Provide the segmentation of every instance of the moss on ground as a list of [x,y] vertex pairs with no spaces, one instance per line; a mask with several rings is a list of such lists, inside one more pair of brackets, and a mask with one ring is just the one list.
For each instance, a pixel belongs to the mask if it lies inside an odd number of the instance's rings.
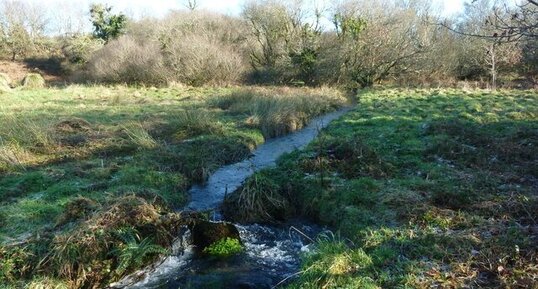
[[209,247],[205,248],[203,252],[211,256],[218,258],[227,258],[237,254],[241,253],[244,249],[242,245],[239,240],[230,238],[226,238],[209,246]]
[[[496,92],[486,91],[385,89],[364,91],[359,95],[356,109],[330,125],[305,151],[295,152],[280,159],[276,168],[260,172],[247,181],[245,187],[229,197],[226,203],[235,220],[279,222],[283,217],[306,216],[333,228],[336,233],[320,237],[317,250],[305,256],[302,273],[289,288],[534,288],[538,279],[538,197],[535,190],[538,185],[538,94],[534,91],[502,90]],[[271,186],[255,187],[255,180],[261,180]],[[279,202],[266,202],[267,198]],[[263,217],[255,212],[264,212]]]

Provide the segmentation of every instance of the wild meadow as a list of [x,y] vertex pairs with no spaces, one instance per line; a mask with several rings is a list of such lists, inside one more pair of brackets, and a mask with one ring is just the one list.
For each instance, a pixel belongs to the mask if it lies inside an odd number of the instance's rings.
[[[251,176],[239,190],[227,197],[223,209],[226,219],[241,223],[281,223],[299,216],[324,225],[332,232],[317,237],[314,251],[304,255],[302,271],[287,286],[291,288],[360,288],[503,287],[532,288],[537,280],[538,204],[537,189],[538,95],[534,90],[490,90],[385,88],[361,90],[356,96],[356,107],[324,130],[308,148],[282,157],[275,168],[264,170]],[[180,227],[188,222],[188,216],[175,212],[188,202],[188,187],[205,180],[216,168],[247,158],[256,147],[267,139],[284,135],[301,128],[313,117],[352,103],[338,90],[327,88],[253,87],[202,88],[182,87],[169,88],[71,85],[63,88],[22,89],[2,94],[0,140],[0,269],[1,285],[8,288],[74,288],[105,285],[118,279],[166,254]]]
[[[174,242],[190,235],[196,257],[211,259],[218,272],[211,277],[211,261],[162,282],[168,286],[242,288],[538,288],[538,1],[472,0],[457,8],[454,1],[345,0],[341,1],[282,0],[206,1],[111,1],[112,7],[102,1],[70,0],[41,1],[0,0],[0,288],[58,289],[104,288],[114,283],[141,270],[172,253]],[[303,129],[313,118],[336,110],[344,116],[301,140],[305,142],[318,135],[306,149],[281,156],[274,168],[267,168],[282,152],[274,152],[262,169],[247,160],[230,173],[239,189],[229,193],[227,180],[216,182],[219,192],[204,184],[217,169],[249,159],[263,142]],[[259,247],[276,248],[281,244],[298,241],[279,233],[296,223],[313,225],[312,232],[326,228],[324,235],[299,237],[314,243],[298,270],[297,247],[287,246],[294,254],[280,249],[283,270],[257,270],[256,261],[243,262],[235,272],[227,262],[258,255],[239,233],[252,235]],[[206,195],[225,196],[222,206],[212,211],[190,211],[185,208],[194,198],[189,189],[200,188],[202,204]],[[244,224],[256,223],[260,231],[247,229]],[[295,148],[287,139],[279,139],[288,148]]]
[[281,158],[276,168],[259,172],[246,181],[243,187],[225,201],[225,213],[229,219],[241,222],[281,222],[291,218],[304,217],[329,226],[333,232],[318,237],[316,249],[304,256],[302,271],[287,288],[535,288],[538,281],[538,94],[534,91],[510,90],[406,89],[368,89],[359,93],[355,109],[330,125],[305,151],[298,151]]
[[320,89],[275,87],[185,88],[137,88],[121,86],[73,86],[68,87],[19,90],[3,94],[0,106],[0,253],[0,284],[32,284],[33,277],[39,285],[57,281],[69,287],[103,286],[152,261],[166,250],[175,237],[174,232],[182,222],[181,216],[173,213],[188,201],[187,189],[193,184],[203,183],[209,174],[220,166],[245,159],[256,147],[267,139],[298,130],[313,117],[336,109],[346,104],[347,100],[339,90],[326,88]]

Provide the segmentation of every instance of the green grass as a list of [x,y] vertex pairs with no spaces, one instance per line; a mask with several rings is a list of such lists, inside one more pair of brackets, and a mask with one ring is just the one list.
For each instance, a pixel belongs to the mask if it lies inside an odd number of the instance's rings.
[[[262,127],[247,124],[249,120],[265,110],[278,114],[286,107],[281,104],[305,103],[305,94],[322,108],[305,112],[305,120],[343,105],[346,101],[337,91],[326,89],[315,95],[313,89],[279,88],[157,88],[69,86],[64,88],[34,89],[22,89],[3,94],[0,108],[0,231],[0,286],[9,284],[16,286],[42,280],[46,283],[67,282],[68,287],[94,286],[115,280],[154,259],[160,248],[168,246],[179,221],[172,210],[183,206],[188,200],[187,191],[192,184],[204,182],[211,172],[224,165],[245,159],[265,139]],[[244,104],[244,110],[239,111],[218,107],[215,103],[238,93],[257,100]],[[285,95],[281,100],[273,100],[263,109],[256,107],[272,94]],[[134,237],[126,241],[118,231],[133,231]],[[289,119],[281,119],[273,125],[288,126]],[[138,252],[146,252],[139,258],[133,258]],[[34,281],[27,278],[35,275]],[[263,96],[256,91],[264,91]]]
[[[283,217],[305,216],[334,229],[337,235],[321,237],[314,252],[305,256],[302,273],[289,287],[294,288],[452,288],[472,287],[505,288],[533,288],[538,280],[538,255],[536,243],[538,239],[538,198],[536,191],[538,180],[538,95],[535,91],[501,90],[496,92],[486,91],[385,89],[360,92],[356,109],[329,126],[305,151],[292,153],[280,159],[276,168],[263,171],[253,176],[240,191],[230,196],[226,202],[230,217],[240,221],[281,221]],[[264,212],[264,217],[248,213],[254,203],[256,212]],[[271,186],[254,187],[255,180],[261,180]],[[279,200],[280,207],[264,199]]]
[[245,123],[246,125],[260,129],[265,137],[268,138],[279,136],[301,129],[312,117],[332,110],[337,107],[345,104],[345,100],[342,96],[342,93],[336,90],[324,87],[320,88],[304,88],[299,91],[295,89],[287,87],[257,87],[239,91],[223,96],[216,98],[213,102],[215,106],[237,114],[250,114]]

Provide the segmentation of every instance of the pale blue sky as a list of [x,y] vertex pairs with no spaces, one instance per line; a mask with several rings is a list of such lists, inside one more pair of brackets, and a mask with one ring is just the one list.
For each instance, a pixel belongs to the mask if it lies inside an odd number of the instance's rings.
[[[126,0],[42,0],[19,0],[19,1],[31,3],[37,3],[41,5],[52,6],[64,5],[72,7],[88,7],[90,3],[98,2],[105,3],[113,6],[117,9],[128,13],[138,17],[147,15],[156,16],[161,16],[171,9],[179,9],[184,8],[184,4],[186,0]],[[197,0],[201,8],[208,9],[229,14],[236,14],[240,11],[243,0]],[[461,11],[464,0],[432,0],[443,7],[442,13],[449,14]]]
[[[88,10],[90,3],[105,3],[114,7],[114,11],[121,11],[133,18],[139,18],[147,16],[159,17],[164,15],[172,9],[185,9],[184,3],[188,0],[19,0],[39,7],[39,9],[46,9],[49,15],[51,24],[62,23],[62,27],[55,27],[51,29],[50,33],[62,33],[67,31],[88,30],[90,25],[88,18]],[[207,9],[226,14],[237,15],[241,11],[241,7],[245,0],[197,0],[201,9]],[[459,12],[463,9],[463,3],[466,0],[432,0],[442,14],[446,16]],[[315,2],[329,3],[334,2],[329,0],[310,0]]]

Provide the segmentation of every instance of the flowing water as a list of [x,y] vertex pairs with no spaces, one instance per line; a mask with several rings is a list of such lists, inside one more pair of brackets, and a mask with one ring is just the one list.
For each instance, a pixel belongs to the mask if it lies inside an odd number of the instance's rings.
[[[245,246],[245,252],[235,257],[224,260],[215,260],[195,257],[188,230],[173,246],[172,254],[153,266],[130,276],[110,287],[117,288],[152,288],[167,289],[190,288],[272,288],[284,282],[299,270],[301,252],[310,250],[311,240],[323,231],[319,226],[296,220],[279,226],[255,225],[237,225],[242,240]],[[344,108],[314,119],[311,123],[301,130],[282,137],[271,139],[257,148],[251,157],[241,162],[223,167],[212,174],[204,185],[196,185],[191,188],[191,200],[184,210],[201,211],[213,210],[215,220],[221,220],[222,216],[217,212],[227,193],[233,192],[241,186],[245,179],[261,169],[274,166],[277,159],[282,155],[297,149],[302,149],[316,137],[321,129],[350,110],[350,108]]]

